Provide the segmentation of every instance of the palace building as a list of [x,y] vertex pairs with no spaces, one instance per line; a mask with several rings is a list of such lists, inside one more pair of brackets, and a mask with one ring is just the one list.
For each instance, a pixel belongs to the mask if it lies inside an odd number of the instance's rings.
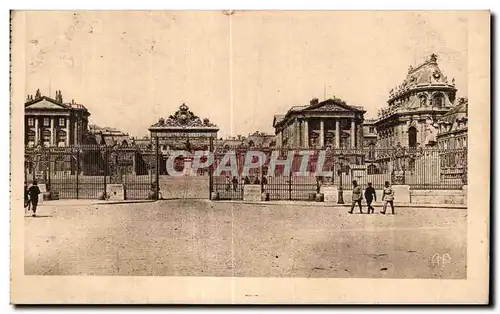
[[453,106],[456,96],[455,79],[449,81],[439,68],[437,61],[437,55],[433,54],[425,61],[416,67],[410,66],[405,79],[402,84],[391,90],[387,103],[387,107],[381,110],[375,125],[378,137],[377,144],[378,148],[390,148],[395,147],[399,144],[403,147],[433,147],[437,145],[437,134],[438,122]]
[[303,106],[294,106],[284,115],[274,115],[273,127],[275,128],[276,140],[276,145],[280,147],[321,148],[360,148],[364,146],[363,129],[364,113],[366,112],[363,107],[351,105],[342,100],[337,98],[329,99],[319,102],[317,98],[311,100],[309,105]]
[[467,147],[468,121],[468,98],[459,98],[458,104],[445,114],[438,122],[438,129],[437,140],[439,148],[444,149],[458,149]]
[[85,106],[74,102],[74,100],[70,103],[64,103],[61,91],[56,91],[56,97],[53,99],[47,96],[42,96],[39,90],[37,90],[35,96],[28,95],[25,105],[25,143],[28,147],[45,146],[66,146],[84,144],[88,131],[88,117],[91,115]]

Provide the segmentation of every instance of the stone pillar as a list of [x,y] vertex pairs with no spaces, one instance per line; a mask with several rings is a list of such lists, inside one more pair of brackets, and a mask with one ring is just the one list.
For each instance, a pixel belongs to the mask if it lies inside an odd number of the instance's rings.
[[50,142],[50,146],[56,146],[55,139],[55,128],[54,123],[55,118],[53,117],[51,117],[50,124],[50,129],[51,135]]
[[356,135],[355,122],[355,118],[352,118],[351,123],[351,148],[355,148]]
[[338,119],[336,120],[335,133],[335,148],[340,148],[340,119]]
[[308,122],[309,121],[305,120],[303,122],[304,127],[303,130],[304,133],[303,138],[304,144],[304,148],[308,148],[309,146],[309,135]]
[[39,130],[38,120],[39,120],[37,116],[35,116],[34,119],[35,134],[34,143],[35,148],[38,144]]
[[66,146],[69,146],[70,142],[69,143],[70,134],[69,121],[70,123],[69,117],[66,117],[65,125],[66,137]]
[[320,129],[319,140],[319,144],[320,148],[323,148],[324,146],[324,121],[322,118],[320,121]]
[[301,145],[301,132],[300,127],[301,123],[300,120],[296,120],[295,123],[295,147],[300,147]]
[[72,144],[76,145],[77,143],[77,137],[78,125],[76,119],[74,122],[74,143]]
[[357,147],[359,148],[363,148],[364,146],[364,134],[363,125],[361,124],[359,124],[355,127],[357,127],[357,137],[358,135],[357,142]]

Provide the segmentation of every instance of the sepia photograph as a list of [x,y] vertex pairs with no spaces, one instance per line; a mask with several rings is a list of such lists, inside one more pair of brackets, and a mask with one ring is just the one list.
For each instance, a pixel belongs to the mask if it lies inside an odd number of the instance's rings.
[[[11,227],[12,303],[347,303],[488,303],[489,249],[490,11],[264,11],[214,10],[210,11],[11,11]],[[19,192],[24,182],[24,198]]]

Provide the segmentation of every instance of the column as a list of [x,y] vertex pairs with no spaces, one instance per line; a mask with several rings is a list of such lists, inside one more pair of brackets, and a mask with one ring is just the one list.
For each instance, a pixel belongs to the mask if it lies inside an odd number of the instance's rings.
[[319,144],[320,148],[323,148],[324,146],[324,122],[322,118],[320,121],[320,129],[319,140]]
[[338,119],[336,120],[335,133],[335,148],[340,148],[340,119]]
[[51,116],[50,124],[51,122],[50,127],[51,136],[50,141],[50,146],[56,146],[55,140],[55,136],[54,119],[56,118],[52,117]]
[[69,128],[69,117],[66,117],[65,125],[66,139],[66,146],[69,146],[70,129]]
[[300,147],[301,145],[301,139],[300,124],[301,124],[300,120],[296,120],[295,123],[295,139],[296,147]]
[[76,145],[78,143],[77,139],[78,137],[77,133],[78,135],[78,126],[77,121],[75,118],[74,125],[74,143],[72,144]]
[[34,146],[36,147],[38,144],[39,130],[38,121],[38,119],[39,121],[38,116],[36,116],[34,117],[35,131]]
[[351,148],[355,148],[355,142],[356,138],[355,133],[355,120],[356,119],[352,118],[351,123]]
[[303,134],[304,143],[304,148],[308,148],[309,146],[309,138],[308,121],[306,120],[303,121],[304,125],[304,131],[303,129],[304,135]]

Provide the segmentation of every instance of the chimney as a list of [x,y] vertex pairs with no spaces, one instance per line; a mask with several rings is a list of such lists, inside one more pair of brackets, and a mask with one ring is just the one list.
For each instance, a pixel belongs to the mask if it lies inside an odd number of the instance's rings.
[[314,98],[310,101],[310,105],[313,105],[318,104],[319,101],[318,98]]

